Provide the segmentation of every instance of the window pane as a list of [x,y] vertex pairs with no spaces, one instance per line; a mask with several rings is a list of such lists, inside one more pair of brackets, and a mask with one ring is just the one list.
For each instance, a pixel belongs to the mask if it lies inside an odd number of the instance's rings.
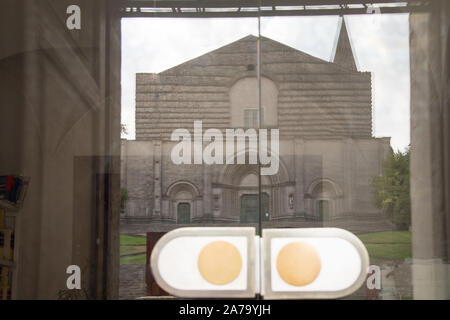
[[[246,143],[242,150],[238,149],[239,130],[229,145],[234,146],[234,164],[225,164],[229,156],[225,151],[226,145],[225,129],[258,128],[258,91],[256,77],[257,53],[257,19],[165,19],[150,18],[146,19],[123,19],[122,24],[122,121],[128,131],[122,135],[122,189],[124,194],[121,218],[121,286],[122,298],[134,298],[147,295],[168,295],[153,282],[146,284],[146,280],[153,279],[145,265],[155,242],[164,233],[183,226],[258,226],[259,216],[258,171],[256,163],[246,150],[251,145],[250,138],[256,143],[256,134],[244,135]],[[147,250],[140,245],[142,237],[149,239]],[[128,275],[129,271],[138,274],[130,283]],[[244,161],[238,163],[238,158],[243,157]]]

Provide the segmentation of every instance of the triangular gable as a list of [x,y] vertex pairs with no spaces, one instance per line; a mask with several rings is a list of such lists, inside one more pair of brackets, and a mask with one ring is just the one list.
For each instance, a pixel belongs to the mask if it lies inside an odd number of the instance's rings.
[[[179,72],[185,73],[191,66],[198,65],[217,65],[216,61],[218,56],[229,54],[255,55],[254,59],[256,63],[257,43],[258,37],[253,35],[249,35],[238,40],[211,51],[166,70],[161,72],[160,75],[169,74],[173,74]],[[346,70],[349,71],[356,71],[356,66],[353,68],[348,68],[348,66],[338,63],[329,62],[313,56],[304,52],[274,40],[266,37],[261,37],[262,41],[262,54],[266,56],[276,52],[283,53],[285,57],[288,56],[296,62],[301,63],[322,64],[331,67],[330,71],[341,72]],[[229,62],[232,62],[231,57]]]

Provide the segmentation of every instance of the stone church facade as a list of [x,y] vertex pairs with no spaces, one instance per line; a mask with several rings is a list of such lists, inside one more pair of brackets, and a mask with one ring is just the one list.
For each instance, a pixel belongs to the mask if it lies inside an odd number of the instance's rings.
[[[390,151],[390,139],[372,137],[372,113],[371,72],[358,72],[347,30],[344,22],[340,30],[333,62],[328,62],[267,38],[261,40],[261,82],[262,128],[278,128],[280,137],[279,152],[280,163],[278,173],[261,177],[261,198],[263,219],[267,225],[302,226],[316,225],[343,226],[351,229],[353,224],[373,226],[384,220],[380,211],[374,207],[370,182],[374,176],[381,174],[383,161]],[[136,140],[122,140],[122,187],[128,190],[128,198],[122,217],[124,222],[139,223],[159,223],[176,226],[190,223],[217,224],[256,223],[258,209],[258,166],[249,164],[174,164],[170,156],[172,148],[179,142],[171,141],[172,131],[181,127],[193,132],[194,121],[201,120],[204,129],[251,128],[259,126],[257,66],[257,37],[249,36],[158,74],[136,74]]]

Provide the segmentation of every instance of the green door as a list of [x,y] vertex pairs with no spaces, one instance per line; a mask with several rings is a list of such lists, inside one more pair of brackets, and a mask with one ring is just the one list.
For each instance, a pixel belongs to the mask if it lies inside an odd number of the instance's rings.
[[180,224],[189,224],[190,222],[190,204],[188,203],[179,203],[177,207],[177,223]]
[[[257,194],[248,194],[242,196],[241,199],[240,217],[240,221],[245,223],[254,222],[259,222],[258,213],[258,203],[259,199]],[[270,215],[269,210],[269,197],[267,193],[262,193],[262,220],[269,220]]]
[[325,200],[318,200],[317,207],[318,205],[318,214],[319,218],[321,221],[325,221],[329,219],[330,214],[329,201]]

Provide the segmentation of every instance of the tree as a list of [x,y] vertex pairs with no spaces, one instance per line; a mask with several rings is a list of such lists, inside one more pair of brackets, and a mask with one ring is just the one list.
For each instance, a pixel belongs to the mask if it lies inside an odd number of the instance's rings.
[[410,149],[403,153],[400,151],[390,153],[383,163],[383,172],[381,176],[374,177],[372,181],[373,194],[376,207],[383,210],[389,214],[397,228],[401,230],[407,230],[411,223],[410,185],[410,172],[409,168],[410,154]]

